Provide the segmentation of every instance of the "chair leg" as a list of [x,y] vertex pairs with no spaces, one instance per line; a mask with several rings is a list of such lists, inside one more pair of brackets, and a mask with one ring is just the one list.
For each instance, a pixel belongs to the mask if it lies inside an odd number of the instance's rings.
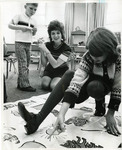
[[17,71],[15,66],[15,62],[13,62],[14,71],[15,75]]
[[39,70],[40,63],[40,59],[38,59],[37,70]]
[[11,59],[10,61],[10,67],[9,71],[11,71],[12,61]]
[[6,70],[6,79],[8,79],[8,66],[9,62],[7,60],[6,63],[7,61]]

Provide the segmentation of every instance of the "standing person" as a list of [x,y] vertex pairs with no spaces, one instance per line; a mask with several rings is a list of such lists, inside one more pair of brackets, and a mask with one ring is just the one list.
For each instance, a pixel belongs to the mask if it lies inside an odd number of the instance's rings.
[[[64,127],[65,116],[68,109],[74,107],[75,103],[81,103],[86,100],[90,96],[94,98],[96,103],[96,107],[95,116],[101,116],[105,115],[106,121],[106,128],[109,134],[117,135],[121,134],[117,126],[114,116],[115,111],[118,111],[121,100],[121,60],[120,55],[117,51],[117,42],[116,38],[112,32],[105,28],[100,27],[102,28],[98,28],[91,32],[87,40],[86,47],[88,50],[83,56],[79,65],[79,67],[75,72],[67,71],[57,85],[48,98],[40,112],[38,114],[34,114],[27,111],[25,107],[22,103],[18,103],[18,108],[21,116],[26,122],[25,128],[28,134],[34,133],[42,122],[57,104],[62,100],[62,105],[54,127],[53,133],[58,127],[62,132],[65,128]],[[106,114],[105,101],[105,97],[110,91],[110,100],[108,106],[108,110]]]
[[36,34],[37,30],[35,20],[31,18],[35,13],[37,9],[38,5],[38,3],[26,3],[24,7],[25,7],[25,13],[23,14],[18,15],[13,18],[9,24],[9,28],[15,30],[15,49],[16,55],[18,59],[18,74],[17,87],[19,90],[31,92],[35,92],[36,90],[36,89],[30,86],[29,77],[29,71],[30,55],[30,51],[32,40],[32,36],[34,36]]
[[41,53],[41,61],[43,66],[45,66],[44,73],[42,77],[42,80],[41,87],[46,90],[53,90],[57,83],[58,83],[62,76],[69,68],[67,64],[67,61],[71,51],[71,49],[65,42],[64,29],[64,25],[60,22],[57,20],[53,20],[55,21],[51,21],[48,26],[48,33],[50,41],[51,42],[48,42],[44,43],[42,39],[39,39],[39,46]]

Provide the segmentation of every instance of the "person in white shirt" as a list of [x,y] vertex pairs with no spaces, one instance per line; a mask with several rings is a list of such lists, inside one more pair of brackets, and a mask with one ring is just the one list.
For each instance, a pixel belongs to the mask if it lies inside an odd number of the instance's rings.
[[25,7],[25,13],[17,15],[11,20],[8,26],[10,29],[15,30],[15,51],[18,61],[18,74],[17,87],[19,90],[31,92],[35,92],[36,90],[36,89],[30,86],[29,77],[29,70],[30,56],[30,52],[32,40],[32,36],[34,36],[36,34],[37,30],[36,24],[34,19],[31,18],[35,13],[37,9],[38,5],[38,3],[26,3],[24,7]]

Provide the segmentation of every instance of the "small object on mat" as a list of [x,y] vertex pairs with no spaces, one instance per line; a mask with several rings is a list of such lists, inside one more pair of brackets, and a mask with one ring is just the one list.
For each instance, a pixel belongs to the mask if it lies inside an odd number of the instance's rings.
[[84,107],[86,106],[82,107],[81,106],[80,110],[88,111],[89,112],[93,112],[93,109],[88,107]]
[[82,138],[83,142],[82,140],[82,143],[80,143],[81,139],[80,137],[76,136],[77,137],[77,141],[73,140],[67,140],[66,143],[60,145],[67,148],[104,148],[100,145],[97,146],[95,143],[90,142],[89,144],[85,138]]
[[28,141],[24,143],[19,147],[22,148],[46,148],[46,146],[38,142],[34,141]]

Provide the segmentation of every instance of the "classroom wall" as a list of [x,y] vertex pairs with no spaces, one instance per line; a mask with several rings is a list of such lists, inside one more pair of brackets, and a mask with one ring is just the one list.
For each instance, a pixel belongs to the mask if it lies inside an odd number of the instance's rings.
[[[47,26],[51,20],[57,19],[60,21],[64,23],[65,3],[60,1],[57,2],[49,2],[47,3],[43,2],[39,2],[39,6],[35,15],[34,16],[36,20],[38,27],[38,31],[36,35],[33,39],[33,41],[35,41],[40,37],[44,37],[45,41],[46,40],[48,39],[47,30]],[[19,14],[25,11],[24,8],[24,4],[26,3],[14,2],[10,1],[12,2],[6,1],[8,2],[1,2],[1,25],[1,29],[2,35],[4,35],[7,43],[14,43],[15,37],[15,31],[8,28],[8,24],[10,21],[12,17],[13,17],[17,14]],[[105,26],[106,27],[114,32],[120,32],[122,29],[122,17],[121,13],[122,7],[122,2],[121,0],[117,0],[113,2],[112,1],[108,2],[108,6],[106,19],[107,17]],[[80,3],[75,3],[75,8],[74,6],[75,11],[74,16],[74,31],[76,27],[79,26],[81,30],[85,31],[85,7],[83,3],[79,4]]]
[[86,3],[75,3],[74,8],[74,32],[75,30],[75,29],[78,25],[82,31],[85,31],[85,27],[86,17]]
[[20,13],[22,8],[20,7],[22,7],[22,3],[21,2],[19,6],[17,2],[11,2],[7,1],[9,2],[2,2],[1,5],[1,31],[3,36],[5,37],[6,41],[6,42],[11,43],[15,42],[14,41],[15,34],[14,30],[10,30],[8,27],[8,23],[10,22],[11,18],[13,18],[15,15],[16,14]]
[[106,16],[107,15],[105,27],[109,29],[114,32],[119,32],[121,31],[122,33],[122,1],[120,0],[114,0],[116,1],[111,1],[107,2],[108,6],[107,8],[107,12]]

